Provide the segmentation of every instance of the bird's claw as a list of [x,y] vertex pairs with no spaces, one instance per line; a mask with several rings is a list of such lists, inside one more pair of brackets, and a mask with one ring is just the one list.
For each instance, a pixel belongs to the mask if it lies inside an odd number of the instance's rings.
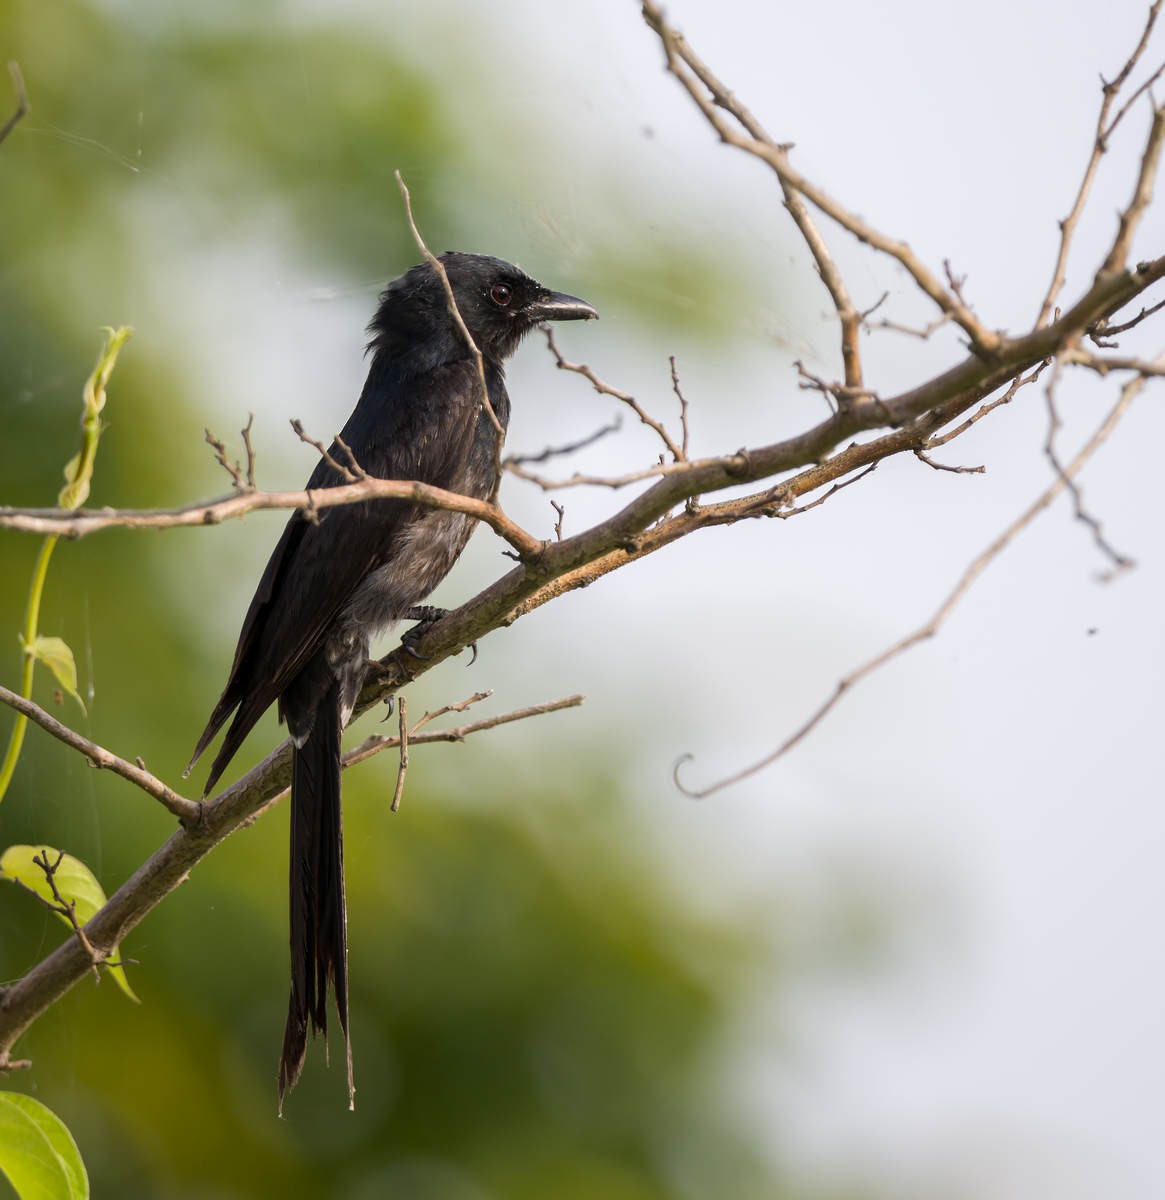
[[[400,639],[403,649],[412,657],[421,661],[428,661],[429,656],[422,653],[416,648],[416,644],[430,626],[447,615],[449,610],[437,606],[420,605],[411,607],[404,615],[405,619],[414,620],[418,623],[403,633]],[[471,651],[470,667],[475,663],[478,655],[478,646],[476,640],[467,646]]]
[[409,608],[404,615],[405,619],[414,620],[417,624],[403,633],[400,640],[403,648],[412,657],[421,661],[427,661],[429,657],[416,649],[416,643],[423,635],[427,628],[447,615],[448,610],[437,606],[427,605],[420,605]]

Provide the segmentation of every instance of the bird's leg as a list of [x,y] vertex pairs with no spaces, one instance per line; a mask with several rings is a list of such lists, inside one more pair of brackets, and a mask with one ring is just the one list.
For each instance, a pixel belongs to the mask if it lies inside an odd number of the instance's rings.
[[[406,652],[418,660],[426,661],[430,657],[417,651],[415,644],[431,625],[440,620],[448,614],[449,610],[438,606],[426,605],[420,605],[409,608],[404,615],[405,619],[418,621],[418,624],[407,630],[401,636],[401,643]],[[470,666],[477,660],[477,644],[475,640],[469,647],[472,653]]]

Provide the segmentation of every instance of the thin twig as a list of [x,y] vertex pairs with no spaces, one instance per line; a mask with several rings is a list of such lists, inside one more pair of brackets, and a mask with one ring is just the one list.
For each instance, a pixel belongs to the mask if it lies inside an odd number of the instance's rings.
[[[651,0],[642,0],[642,14],[663,45],[667,68],[688,93],[721,140],[763,161],[776,173],[787,201],[790,193],[803,197],[860,241],[898,261],[924,293],[965,331],[977,355],[989,358],[1000,349],[1001,337],[985,328],[971,310],[924,265],[907,243],[889,238],[850,211],[794,169],[789,160],[790,145],[775,142],[746,107],[721,82],[679,33],[665,21],[661,8]],[[789,208],[830,290],[831,279],[823,265],[821,239],[799,217],[799,205]],[[836,308],[853,322],[854,338],[862,316],[846,307],[847,297],[834,295]],[[860,376],[851,381],[848,361],[846,386],[861,389]],[[739,129],[724,119],[721,113],[728,113],[737,123]]]
[[[328,467],[347,483],[355,483],[368,477],[356,461],[350,449],[345,445],[343,447],[352,464],[348,467],[335,458],[324,444],[307,433],[299,419],[293,417],[290,421],[290,426],[300,440],[316,449]],[[334,440],[337,446],[342,445],[338,437]]]
[[928,437],[924,449],[929,450],[937,448],[960,436],[994,410],[1011,402],[1020,389],[1037,381],[1051,360],[1046,359],[1041,362],[1027,375],[1019,375],[1013,380],[1004,393],[992,401],[982,406],[958,426],[944,434]]
[[[1137,46],[1113,81],[1103,84],[1105,95],[1111,93],[1114,99],[1124,85],[1147,46],[1160,11],[1162,0],[1154,0],[1150,7],[1142,34]],[[1148,91],[1165,70],[1165,62],[1132,93],[1107,127],[1102,123],[1098,124],[1101,140],[1107,141],[1135,102],[1143,94]]]
[[1154,361],[1129,356],[1099,355],[1076,349],[1064,351],[1059,360],[1067,364],[1082,366],[1092,370],[1103,377],[1114,371],[1126,371],[1133,372],[1147,378],[1161,377],[1165,376],[1165,369],[1160,358]]
[[775,751],[747,767],[712,784],[699,789],[691,789],[679,780],[679,770],[693,755],[683,755],[674,766],[673,775],[677,787],[686,795],[701,799],[751,777],[782,758],[818,726],[853,686],[891,660],[917,644],[934,636],[950,614],[978,578],[1009,544],[1052,502],[1092,456],[1109,435],[1126,411],[1145,380],[1139,377],[1125,384],[1117,401],[1098,428],[1061,475],[969,565],[954,588],[927,622],[841,679],[832,694],[807,721],[783,742]]
[[8,69],[13,85],[16,101],[16,109],[0,130],[0,143],[3,143],[23,117],[27,115],[30,110],[23,77],[18,63],[13,60],[8,63]]
[[400,171],[396,170],[394,174],[403,200],[407,222],[419,251],[438,276],[445,294],[448,309],[475,363],[480,387],[481,406],[493,427],[495,434],[495,478],[490,500],[495,500],[502,474],[502,450],[506,433],[496,414],[489,396],[484,359],[458,308],[452,288],[443,264],[427,247],[413,217],[410,194]]
[[1095,344],[1103,349],[1115,348],[1117,344],[1109,340],[1134,328],[1165,307],[1165,299],[1149,307],[1142,307],[1139,313],[1128,321],[1115,325],[1103,320],[1098,322],[1087,331],[1087,335]]
[[1120,90],[1132,72],[1147,46],[1163,0],[1153,0],[1139,42],[1111,83],[1102,79],[1102,97],[1091,150],[1080,185],[1068,215],[1060,221],[1060,242],[1050,284],[1042,302],[1036,322],[1037,329],[1053,319],[1054,306],[1066,279],[1068,259],[1073,239],[1103,156],[1107,151],[1109,139],[1127,110],[1126,105],[1109,125],[1109,114]]
[[643,424],[652,429],[660,438],[676,463],[684,461],[684,453],[682,447],[676,444],[663,425],[648,414],[631,394],[603,382],[588,365],[568,361],[558,348],[553,331],[549,326],[543,326],[543,332],[558,369],[578,374],[588,380],[596,391],[618,400],[629,407]]
[[98,953],[90,941],[76,915],[76,902],[67,900],[60,891],[55,878],[57,872],[64,858],[64,851],[58,851],[55,862],[49,863],[47,850],[33,855],[32,862],[40,868],[51,891],[53,900],[49,900],[21,880],[14,880],[17,884],[51,911],[60,915],[70,923],[75,935],[89,957],[96,983],[100,981],[100,965],[106,957]]
[[921,448],[915,448],[914,453],[919,460],[937,471],[958,474],[984,474],[986,470],[985,465],[967,466],[956,466],[940,463],[934,460]]
[[657,463],[645,468],[617,476],[605,476],[576,472],[567,478],[551,479],[511,463],[508,469],[518,478],[533,483],[546,492],[581,486],[601,487],[616,490],[637,482],[673,474],[682,474],[688,466],[687,462]]
[[689,427],[688,422],[689,404],[681,388],[675,355],[670,355],[669,363],[673,390],[680,404],[681,440],[681,459],[686,461],[688,456],[689,442]]
[[[449,729],[437,730],[417,734],[422,722],[417,723],[409,733],[408,740],[411,747],[423,744],[463,742],[470,735],[533,717],[579,706],[586,700],[583,695],[577,694],[557,700],[516,710]],[[401,738],[373,735],[344,755],[343,766],[347,768],[362,762],[385,750],[399,746]],[[459,711],[461,706],[454,705],[443,711]]]
[[588,447],[609,435],[618,432],[622,426],[621,417],[618,413],[613,421],[581,439],[558,447],[547,447],[537,454],[520,454],[507,456],[504,465],[509,470],[526,464],[547,462],[554,457],[566,456]]
[[255,453],[251,439],[254,417],[254,413],[249,413],[247,424],[240,430],[246,457],[246,482],[247,490],[254,491],[256,487],[255,478]]
[[1109,254],[1098,273],[1098,279],[1124,270],[1132,247],[1133,238],[1142,218],[1150,203],[1160,158],[1162,143],[1165,139],[1165,107],[1155,108],[1132,199],[1121,213],[1118,224],[1118,231]]
[[881,319],[876,322],[866,322],[866,327],[871,330],[884,330],[896,332],[925,341],[941,328],[950,323],[951,319],[950,314],[943,313],[923,327],[914,327],[886,318]]
[[[780,508],[781,501],[775,498],[770,502],[776,506],[773,511],[763,515],[770,515],[785,519],[802,514],[822,505],[837,493],[858,482],[876,470],[879,462],[874,462],[855,475],[832,485],[823,495],[804,505],[793,508]],[[761,510],[758,505],[758,516]]]
[[247,491],[242,470],[237,463],[232,464],[227,456],[226,444],[214,435],[209,428],[204,428],[204,438],[206,442],[214,450],[216,460],[230,476],[232,485],[237,492]]
[[1118,552],[1108,541],[1104,535],[1101,522],[1085,508],[1081,489],[1074,479],[1066,475],[1055,446],[1056,437],[1062,425],[1055,399],[1055,392],[1060,378],[1061,362],[1057,359],[1045,390],[1045,399],[1048,421],[1043,450],[1054,472],[1060,477],[1072,500],[1075,518],[1089,528],[1097,549],[1113,564],[1113,572],[1101,574],[1101,578],[1107,581],[1116,574],[1135,566],[1134,560]]
[[227,455],[225,444],[213,434],[208,428],[204,429],[205,440],[215,452],[216,460],[230,476],[234,489],[240,493],[255,491],[255,453],[250,437],[255,415],[250,412],[246,426],[241,431],[246,458],[245,469],[238,461],[231,463]]
[[390,810],[393,814],[398,811],[403,795],[406,773],[409,765],[408,748],[409,730],[407,722],[407,702],[404,696],[398,696],[399,761],[398,770]]
[[185,825],[199,822],[202,817],[202,805],[178,794],[142,766],[131,763],[79,734],[53,717],[34,702],[0,684],[0,701],[25,716],[60,741],[83,754],[95,768],[109,770],[137,786],[158,801]]
[[477,692],[462,701],[451,703],[434,710],[425,712],[412,728],[412,737],[416,737],[420,730],[433,721],[452,712],[460,713],[492,696],[494,692],[491,689]]

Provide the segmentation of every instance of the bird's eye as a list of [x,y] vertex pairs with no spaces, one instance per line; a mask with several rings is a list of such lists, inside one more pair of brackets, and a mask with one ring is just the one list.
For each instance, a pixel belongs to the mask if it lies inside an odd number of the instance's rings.
[[490,297],[492,301],[500,307],[505,307],[509,305],[512,297],[512,290],[507,284],[499,282],[491,286],[490,293]]

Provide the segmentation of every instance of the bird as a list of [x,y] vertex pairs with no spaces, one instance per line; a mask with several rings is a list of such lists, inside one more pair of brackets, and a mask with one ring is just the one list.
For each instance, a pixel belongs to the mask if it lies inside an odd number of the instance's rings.
[[[421,603],[447,575],[474,531],[472,517],[399,499],[374,499],[291,516],[267,563],[245,616],[226,685],[194,750],[186,775],[230,718],[230,723],[202,793],[210,792],[258,719],[274,702],[292,740],[289,888],[291,987],[278,1073],[278,1111],[299,1078],[306,1056],[308,1029],[326,1038],[328,992],[331,988],[346,1049],[349,1108],[355,1096],[350,1033],[341,803],[341,737],[370,666],[370,643],[402,620],[418,620],[412,635],[444,613]],[[352,460],[368,476],[421,482],[478,499],[492,499],[499,483],[500,443],[511,416],[503,366],[527,333],[547,321],[597,319],[597,310],[581,298],[545,288],[514,264],[486,255],[447,251],[436,266],[429,257],[388,284],[368,328],[369,373],[356,407],[306,483],[309,491],[342,485],[352,477],[337,467]]]

